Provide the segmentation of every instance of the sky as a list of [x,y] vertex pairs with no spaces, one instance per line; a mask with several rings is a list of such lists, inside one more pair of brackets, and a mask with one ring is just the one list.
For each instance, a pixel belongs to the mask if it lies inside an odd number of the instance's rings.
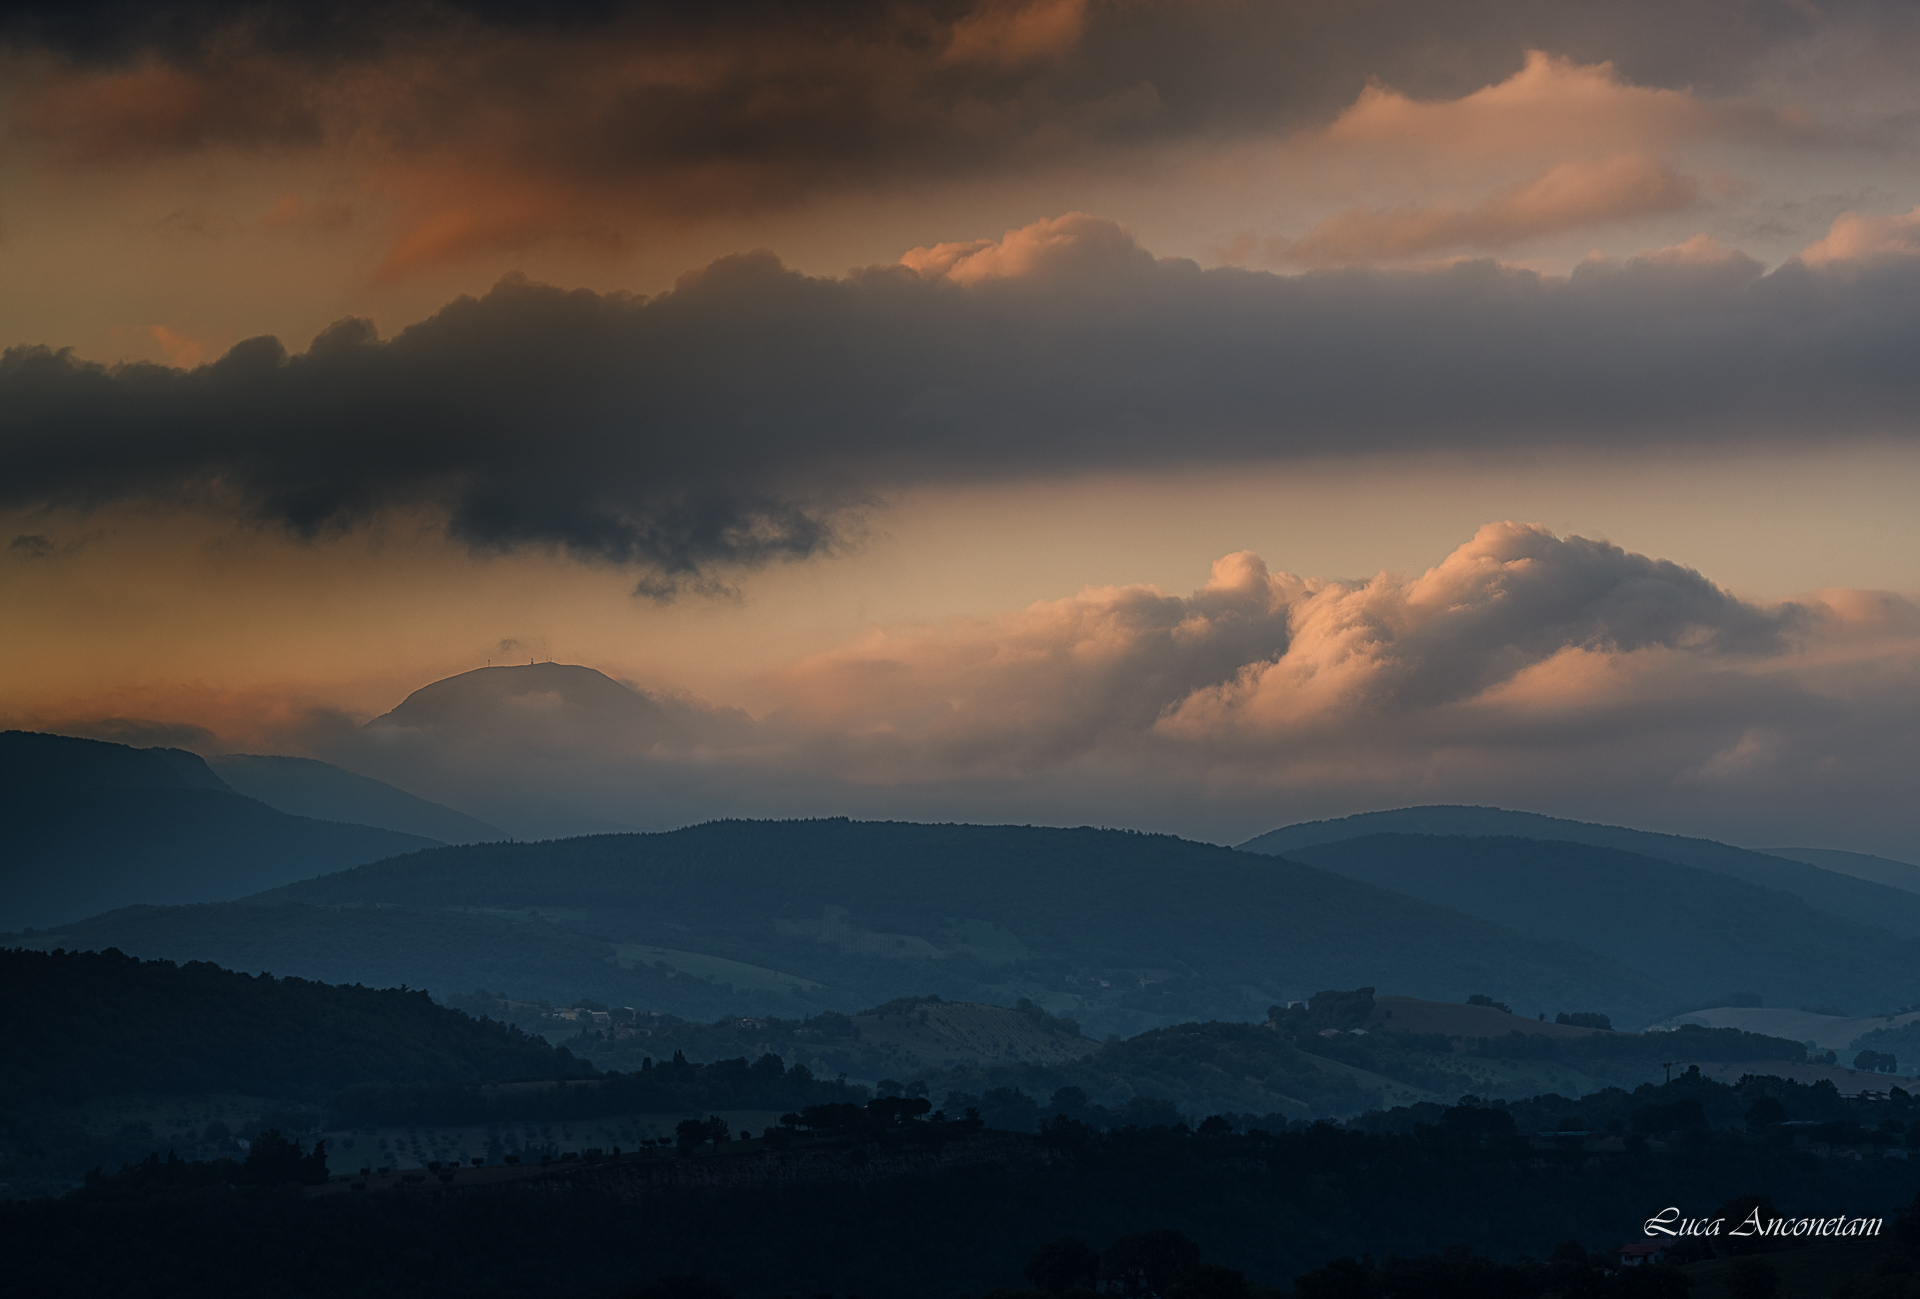
[[[1920,366],[1920,14],[1901,4],[1752,0],[1643,3],[1177,0],[322,4],[7,0],[0,27],[0,723],[199,749],[316,755],[531,832],[683,824],[717,815],[859,815],[1126,825],[1230,843],[1286,822],[1420,802],[1479,802],[1765,845],[1837,846],[1918,861]],[[586,726],[566,692],[520,695],[487,735],[378,722],[416,688],[475,667],[546,659],[589,666],[645,692],[672,725]]]

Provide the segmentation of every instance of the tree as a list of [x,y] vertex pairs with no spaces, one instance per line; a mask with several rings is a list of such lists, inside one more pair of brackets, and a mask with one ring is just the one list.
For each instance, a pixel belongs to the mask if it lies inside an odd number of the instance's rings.
[[708,1130],[706,1122],[702,1120],[689,1118],[681,1121],[676,1125],[675,1132],[676,1147],[682,1156],[691,1156],[697,1148],[708,1139]]
[[1746,1127],[1749,1132],[1758,1132],[1787,1120],[1787,1113],[1782,1102],[1776,1098],[1769,1096],[1762,1096],[1754,1101],[1747,1113],[1745,1120]]
[[1091,1105],[1091,1099],[1085,1090],[1077,1086],[1069,1085],[1056,1089],[1051,1098],[1048,1108],[1058,1113],[1073,1117],[1082,1114]]
[[1093,1289],[1099,1278],[1101,1258],[1092,1248],[1076,1237],[1067,1236],[1040,1246],[1030,1257],[1024,1271],[1025,1278],[1036,1288],[1058,1295],[1078,1290]]
[[1648,1135],[1687,1130],[1704,1130],[1710,1125],[1701,1101],[1696,1097],[1684,1097],[1675,1101],[1664,1103],[1655,1102],[1636,1107],[1629,1116],[1633,1131]]
[[900,1095],[881,1096],[867,1103],[866,1110],[888,1124],[902,1124],[927,1114],[931,1109],[931,1102],[923,1097],[908,1097]]
[[705,1137],[713,1143],[716,1153],[729,1138],[730,1126],[727,1120],[717,1115],[710,1115],[705,1124]]
[[1372,1269],[1351,1257],[1341,1257],[1296,1278],[1293,1289],[1295,1299],[1371,1299],[1378,1291]]
[[1220,1265],[1202,1263],[1176,1280],[1168,1293],[1170,1299],[1248,1299],[1250,1290],[1244,1273]]
[[327,1182],[329,1174],[326,1152],[326,1141],[316,1140],[311,1151],[300,1160],[300,1171],[299,1180],[306,1185],[322,1185]]
[[1897,1057],[1892,1054],[1867,1049],[1859,1052],[1853,1061],[1853,1069],[1891,1073],[1897,1070]]
[[[304,1157],[299,1143],[288,1139],[277,1129],[268,1129],[259,1134],[252,1142],[243,1167],[248,1180],[264,1185],[306,1182],[309,1169],[308,1158]],[[324,1142],[315,1148],[321,1151],[319,1163],[321,1181],[325,1180]]]
[[1103,1277],[1122,1294],[1134,1299],[1140,1296],[1165,1294],[1174,1281],[1197,1268],[1200,1262],[1200,1247],[1183,1233],[1172,1229],[1157,1229],[1122,1236],[1107,1248],[1101,1259]]
[[1607,1030],[1611,1030],[1611,1024],[1609,1015],[1597,1012],[1561,1012],[1556,1015],[1555,1020],[1556,1024]]

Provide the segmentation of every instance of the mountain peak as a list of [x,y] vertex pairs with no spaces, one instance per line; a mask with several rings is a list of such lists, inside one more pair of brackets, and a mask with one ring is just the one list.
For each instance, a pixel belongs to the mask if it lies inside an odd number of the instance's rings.
[[646,695],[592,668],[581,665],[550,662],[474,669],[418,688],[392,710],[368,723],[369,729],[399,728],[528,742],[618,738],[643,746],[674,736],[679,729],[662,708]]

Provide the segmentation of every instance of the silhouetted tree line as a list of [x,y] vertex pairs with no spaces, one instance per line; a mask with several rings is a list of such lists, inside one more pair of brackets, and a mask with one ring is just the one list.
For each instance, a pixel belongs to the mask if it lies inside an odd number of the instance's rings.
[[106,1174],[97,1169],[88,1174],[83,1189],[103,1198],[148,1195],[159,1190],[179,1190],[221,1186],[279,1187],[324,1185],[330,1178],[325,1140],[316,1140],[309,1151],[274,1128],[254,1137],[243,1160],[185,1161],[170,1151],[164,1160],[155,1152],[139,1162],[126,1164],[116,1174]]
[[[683,1194],[635,1203],[592,1191],[336,1192],[310,1199],[293,1183],[259,1184],[216,1164],[131,1166],[64,1197],[0,1205],[0,1242],[11,1286],[22,1294],[179,1296],[238,1293],[603,1299],[674,1275],[698,1275],[741,1295],[955,1296],[1030,1285],[1070,1295],[1099,1255],[1095,1281],[1117,1291],[1196,1299],[1233,1299],[1240,1287],[1295,1286],[1302,1296],[1543,1295],[1554,1276],[1589,1276],[1595,1287],[1561,1294],[1635,1295],[1604,1269],[1550,1256],[1563,1240],[1602,1255],[1667,1203],[1705,1211],[1738,1195],[1763,1195],[1786,1212],[1890,1215],[1920,1189],[1920,1166],[1907,1160],[1810,1160],[1767,1106],[1748,1124],[1743,1113],[1773,1099],[1782,1113],[1829,1099],[1769,1078],[1730,1088],[1694,1075],[1630,1098],[1639,1108],[1695,1100],[1714,1126],[1678,1129],[1610,1152],[1526,1137],[1514,1120],[1515,1107],[1456,1105],[1402,1131],[1305,1123],[1265,1128],[1230,1119],[1102,1132],[1059,1116],[1028,1141],[1047,1158],[936,1167],[863,1183],[843,1180]],[[857,1106],[858,1113],[816,1110],[816,1141],[855,1157],[933,1119]],[[780,1160],[782,1154],[729,1141],[715,1160]],[[1054,1270],[1039,1276],[1043,1250],[1071,1237],[1087,1250],[1053,1249]],[[1861,1299],[1890,1297],[1901,1273],[1888,1272]],[[1866,1108],[1845,1110],[1857,1131],[1868,1132]]]
[[1526,1134],[1618,1135],[1624,1138],[1690,1138],[1717,1132],[1742,1132],[1780,1144],[1793,1137],[1877,1153],[1889,1147],[1920,1149],[1920,1102],[1896,1085],[1884,1099],[1844,1098],[1829,1079],[1808,1084],[1765,1074],[1747,1075],[1731,1086],[1704,1076],[1695,1065],[1664,1084],[1644,1084],[1632,1090],[1610,1087],[1575,1099],[1549,1094],[1518,1101],[1484,1103],[1470,1096],[1454,1107],[1426,1103],[1374,1112],[1347,1120],[1346,1127],[1362,1131],[1411,1133],[1426,1127],[1462,1122],[1471,1116],[1499,1131]]

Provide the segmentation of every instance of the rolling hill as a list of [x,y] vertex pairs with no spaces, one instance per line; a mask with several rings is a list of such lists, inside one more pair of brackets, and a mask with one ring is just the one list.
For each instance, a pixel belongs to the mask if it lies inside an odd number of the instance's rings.
[[1920,867],[1906,862],[1867,854],[1839,850],[1811,848],[1771,848],[1766,851],[1771,855],[1785,858],[1857,878],[1920,894]]
[[30,732],[0,732],[0,823],[5,825],[5,852],[0,855],[0,926],[10,929],[53,924],[137,903],[175,904],[225,899],[432,845],[433,840],[383,829],[291,816],[234,791],[197,756],[180,750],[150,749]]
[[1920,894],[1778,855],[1738,848],[1719,842],[1484,807],[1437,805],[1361,814],[1333,820],[1302,823],[1272,831],[1239,845],[1242,851],[1298,857],[1303,848],[1376,834],[1499,836],[1561,841],[1629,852],[1728,875],[1756,886],[1790,892],[1810,905],[1857,923],[1885,928],[1908,938],[1920,938]]
[[1567,940],[1646,972],[1702,1004],[1714,1004],[1736,989],[1757,991],[1769,1004],[1836,1003],[1860,1013],[1883,1012],[1920,999],[1920,943],[1834,917],[1792,896],[1702,869],[1609,848],[1536,839],[1402,834],[1379,834],[1292,849],[1297,859],[1353,879],[1453,908],[1530,934]]
[[1708,1027],[1730,1027],[1809,1043],[1818,1049],[1840,1052],[1843,1065],[1851,1062],[1852,1054],[1869,1034],[1920,1029],[1920,1010],[1888,1016],[1859,1017],[1841,1016],[1788,1008],[1713,1007],[1675,1017],[1658,1027],[1677,1027],[1688,1022]]
[[[1006,1004],[1024,996],[1103,1035],[1197,1019],[1264,1019],[1267,1007],[1329,987],[1375,984],[1448,1001],[1481,991],[1546,1011],[1604,1006],[1643,1022],[1683,1008],[1677,994],[1650,976],[1562,940],[1538,938],[1303,865],[1167,837],[1121,831],[823,821],[719,822],[668,833],[600,836],[538,843],[492,843],[420,852],[266,892],[241,905],[120,914],[63,928],[61,942],[228,963],[329,979],[359,978],[345,954],[360,951],[383,972],[406,960],[418,971],[408,983],[455,995],[483,986],[514,998],[574,999],[590,969],[612,990],[623,977],[646,982],[619,1003],[699,1017],[723,1010],[855,1009],[907,995]],[[683,968],[685,958],[620,960],[623,952],[653,947],[719,959],[819,985],[725,990],[721,973]]]
[[231,789],[291,815],[326,821],[351,823],[410,834],[443,843],[457,844],[505,839],[508,835],[493,825],[408,793],[392,785],[313,759],[275,755],[231,754],[210,758],[209,766]]
[[435,1005],[422,993],[250,976],[199,963],[144,962],[118,953],[0,951],[0,982],[10,994],[0,1002],[0,1033],[10,1046],[0,1067],[0,1106],[10,1110],[120,1093],[240,1092],[258,1096],[317,1096],[360,1083],[440,1083],[571,1077],[592,1071],[566,1053],[508,1027]]

